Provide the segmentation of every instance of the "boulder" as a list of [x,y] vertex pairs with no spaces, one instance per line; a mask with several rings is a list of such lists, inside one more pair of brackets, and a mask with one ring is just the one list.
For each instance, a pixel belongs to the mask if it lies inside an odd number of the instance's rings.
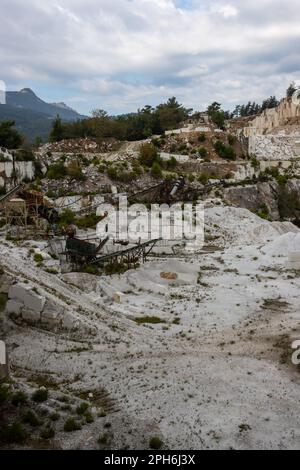
[[24,305],[26,309],[31,310],[37,313],[41,313],[45,305],[46,298],[42,296],[35,292],[33,288],[29,285],[21,283],[19,283],[12,286],[9,290],[8,295],[10,299],[16,300]]

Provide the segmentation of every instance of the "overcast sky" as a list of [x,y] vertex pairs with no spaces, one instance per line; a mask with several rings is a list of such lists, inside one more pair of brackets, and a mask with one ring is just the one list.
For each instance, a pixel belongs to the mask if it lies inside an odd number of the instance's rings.
[[290,81],[300,79],[300,37],[299,0],[124,0],[0,0],[1,13],[0,44],[1,71],[0,80],[4,80],[10,90],[30,87],[41,97],[47,101],[64,101],[81,112],[88,113],[95,108],[101,108],[113,113],[132,111],[146,104],[155,105],[173,95],[187,106],[200,110],[215,99],[222,102],[225,108],[232,108],[236,104],[251,100],[261,100],[271,94],[276,94],[281,98]]

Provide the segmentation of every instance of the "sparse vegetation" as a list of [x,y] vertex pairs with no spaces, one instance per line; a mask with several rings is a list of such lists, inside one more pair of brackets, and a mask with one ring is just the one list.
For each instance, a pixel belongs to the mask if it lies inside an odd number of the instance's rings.
[[48,390],[44,388],[42,388],[35,391],[32,396],[32,400],[37,403],[41,403],[47,401],[48,399]]

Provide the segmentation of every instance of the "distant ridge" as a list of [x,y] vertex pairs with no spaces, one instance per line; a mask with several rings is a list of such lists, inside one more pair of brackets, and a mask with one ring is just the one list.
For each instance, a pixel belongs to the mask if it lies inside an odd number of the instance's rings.
[[81,115],[71,108],[64,103],[60,103],[56,104],[47,103],[41,99],[29,88],[25,88],[19,91],[10,91],[6,93],[6,104],[13,107],[29,109],[37,112],[46,114],[55,118],[58,114],[63,120],[75,121],[74,120],[85,118],[85,116]]

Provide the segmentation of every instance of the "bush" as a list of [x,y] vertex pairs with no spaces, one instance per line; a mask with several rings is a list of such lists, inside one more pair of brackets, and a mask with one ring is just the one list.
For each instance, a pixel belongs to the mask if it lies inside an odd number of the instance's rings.
[[109,177],[113,180],[118,180],[119,175],[118,172],[117,168],[115,166],[111,166],[108,170],[107,173]]
[[81,218],[76,218],[75,223],[80,229],[94,228],[95,229],[100,219],[96,214],[97,213],[91,213],[93,214],[89,214]]
[[156,324],[165,323],[165,321],[158,317],[154,316],[146,316],[142,317],[137,317],[133,320],[138,324],[145,324],[147,323],[152,324]]
[[27,401],[27,396],[21,391],[19,391],[12,395],[11,402],[14,406],[24,405]]
[[32,396],[32,400],[37,403],[41,403],[47,401],[48,397],[48,390],[44,388],[42,388],[35,391]]
[[65,178],[67,175],[67,169],[64,164],[63,162],[58,162],[49,166],[49,168],[46,176],[50,179],[56,180]]
[[33,427],[39,426],[40,424],[40,422],[37,416],[32,410],[29,410],[24,414],[23,418],[23,422],[32,426]]
[[84,402],[80,404],[76,409],[77,414],[79,415],[83,415],[87,412],[89,408],[89,404],[85,402]]
[[228,140],[228,144],[231,146],[235,145],[235,144],[237,140],[237,138],[233,135],[229,135],[227,139]]
[[70,162],[67,168],[67,174],[73,179],[77,180],[82,181],[86,179],[82,172],[82,169],[80,165],[77,160],[74,160]]
[[200,183],[201,182],[203,184],[207,184],[210,178],[209,174],[207,173],[202,173],[199,177],[198,179]]
[[153,144],[145,143],[147,144],[143,144],[140,150],[140,156],[139,160],[141,164],[150,168],[153,166],[154,162],[158,161],[159,159],[157,150]]
[[13,444],[14,443],[21,443],[25,441],[27,437],[27,433],[21,423],[17,422],[16,422],[12,424],[4,427],[0,430],[0,440],[4,441],[4,442]]
[[49,426],[46,426],[48,427],[43,428],[40,434],[40,437],[43,439],[50,439],[54,437],[55,435],[55,431],[53,427]]
[[24,161],[26,162],[35,161],[35,157],[31,149],[21,149],[16,152],[15,157],[16,161]]
[[160,450],[163,445],[163,444],[162,440],[158,437],[154,437],[150,439],[149,445],[151,449],[156,450]]
[[215,144],[214,148],[219,157],[228,160],[234,160],[236,159],[236,155],[234,149],[230,146],[226,146],[222,141],[218,140]]
[[208,153],[207,149],[203,147],[201,147],[198,152],[200,157],[204,159],[205,158],[207,157]]
[[158,178],[162,176],[162,170],[160,165],[159,162],[155,161],[152,166],[151,171],[151,175],[156,178]]
[[97,266],[93,265],[87,265],[86,267],[85,265],[84,271],[85,273],[93,275],[97,275],[99,272]]
[[198,140],[201,144],[202,143],[206,141],[206,137],[205,133],[201,133],[198,138]]
[[9,400],[10,396],[10,391],[8,386],[5,385],[7,384],[1,384],[0,387],[0,405],[7,402]]
[[4,311],[5,308],[7,303],[8,297],[6,294],[0,294],[0,312]]
[[59,220],[59,225],[60,227],[69,225],[74,223],[75,221],[75,215],[73,211],[69,209],[65,209],[61,214]]
[[168,170],[172,170],[176,168],[177,164],[178,163],[176,158],[173,155],[166,163],[166,167]]
[[59,420],[60,416],[59,413],[55,412],[54,412],[49,416],[50,420],[54,422]]
[[71,417],[67,419],[64,425],[64,431],[67,432],[73,432],[81,429],[81,428],[80,424],[73,418]]

